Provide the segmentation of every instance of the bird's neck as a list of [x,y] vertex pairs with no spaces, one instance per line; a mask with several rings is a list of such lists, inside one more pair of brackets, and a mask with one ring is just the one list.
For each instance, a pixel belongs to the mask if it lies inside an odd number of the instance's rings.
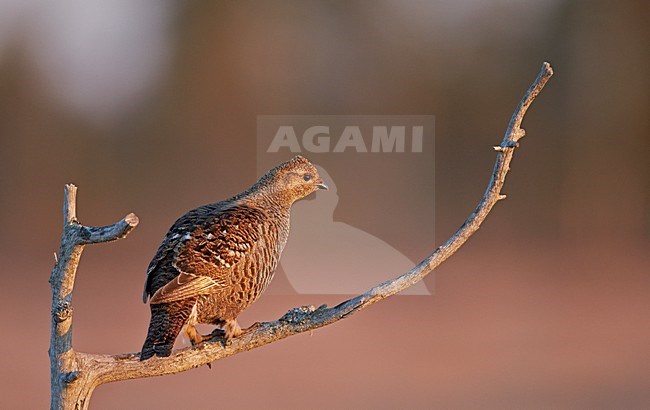
[[270,186],[254,186],[243,194],[247,201],[251,201],[258,205],[261,208],[281,213],[288,213],[295,200],[296,196],[291,191],[285,190],[275,190]]
[[249,203],[253,203],[255,207],[263,209],[273,216],[278,232],[277,251],[281,253],[288,239],[290,223],[290,209],[294,201],[292,196],[286,195],[280,195],[276,192],[268,192],[261,190],[253,193],[244,199]]

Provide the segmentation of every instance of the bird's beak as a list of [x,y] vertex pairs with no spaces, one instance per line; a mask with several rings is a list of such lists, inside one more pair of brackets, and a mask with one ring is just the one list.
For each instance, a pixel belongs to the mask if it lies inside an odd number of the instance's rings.
[[316,184],[316,187],[319,189],[329,190],[328,189],[327,185],[326,185],[321,181]]

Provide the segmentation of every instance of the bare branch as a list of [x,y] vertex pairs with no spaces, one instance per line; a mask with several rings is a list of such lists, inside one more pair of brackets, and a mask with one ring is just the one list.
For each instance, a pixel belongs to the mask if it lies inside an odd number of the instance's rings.
[[[76,199],[77,187],[71,184],[67,184],[64,189],[64,202],[63,213],[64,225],[59,253],[50,278],[52,288],[51,337],[49,350],[51,374],[51,408],[65,409],[77,402],[74,398],[79,396],[77,380],[87,371],[80,364],[72,345],[72,323],[73,311],[72,296],[78,264],[85,245],[109,241],[125,237],[138,223],[138,219],[134,214],[130,214],[120,221],[112,225],[104,227],[85,227],[78,223],[76,213]],[[85,408],[82,404],[79,408]]]
[[112,225],[100,227],[91,227],[79,226],[79,236],[83,244],[91,244],[114,241],[123,238],[138,225],[139,221],[138,217],[131,212],[120,221]]
[[64,206],[65,225],[58,262],[52,274],[53,302],[52,336],[50,352],[52,372],[52,408],[76,407],[87,408],[90,396],[95,387],[108,382],[178,373],[193,368],[297,334],[322,327],[347,317],[362,309],[399,292],[418,282],[455,252],[480,226],[496,203],[506,197],[501,193],[514,151],[525,132],[520,126],[527,109],[553,74],[550,64],[544,62],[541,72],[527,91],[514,112],[502,143],[496,147],[497,157],[490,181],[483,197],[474,211],[460,228],[447,241],[411,270],[396,278],[377,285],[365,293],[345,301],[334,307],[329,308],[325,305],[318,307],[308,306],[291,309],[277,321],[263,323],[253,331],[232,340],[231,344],[225,346],[220,339],[204,342],[196,346],[178,350],[168,357],[156,357],[140,362],[138,353],[117,355],[101,355],[73,352],[71,341],[71,328],[72,314],[71,293],[77,266],[83,245],[119,239],[127,235],[139,222],[132,213],[114,225],[98,228],[79,225],[76,220],[75,206],[76,188],[72,185],[66,186],[66,200]]

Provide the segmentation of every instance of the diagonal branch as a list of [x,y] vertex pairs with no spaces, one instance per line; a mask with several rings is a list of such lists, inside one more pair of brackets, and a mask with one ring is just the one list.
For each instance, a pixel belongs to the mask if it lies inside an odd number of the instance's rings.
[[[477,207],[461,227],[442,245],[416,266],[401,276],[378,285],[364,293],[330,308],[325,305],[318,308],[307,306],[292,309],[276,321],[264,323],[251,332],[234,339],[229,345],[224,346],[220,340],[214,340],[176,351],[171,356],[162,358],[155,357],[140,363],[139,354],[105,355],[73,353],[71,343],[68,348],[73,354],[75,373],[70,373],[65,383],[76,386],[75,399],[78,407],[86,408],[93,389],[100,384],[122,380],[178,373],[297,334],[322,327],[347,317],[418,282],[460,248],[480,226],[496,203],[506,197],[501,193],[514,151],[525,132],[521,127],[521,123],[528,108],[553,74],[550,64],[544,63],[539,74],[527,91],[517,107],[510,121],[504,138],[500,145],[495,147],[497,158],[487,189]],[[102,228],[83,227],[76,222],[74,199],[76,187],[66,186],[65,225],[61,249],[69,229],[74,239],[74,246],[81,247],[85,244],[117,239],[124,236],[137,225],[137,218],[132,213],[116,224]],[[72,264],[72,281],[81,250],[76,258],[66,258],[62,251],[56,268],[66,269],[67,264]],[[56,280],[52,282],[54,294],[55,284]],[[53,385],[54,389],[54,370],[53,366]]]

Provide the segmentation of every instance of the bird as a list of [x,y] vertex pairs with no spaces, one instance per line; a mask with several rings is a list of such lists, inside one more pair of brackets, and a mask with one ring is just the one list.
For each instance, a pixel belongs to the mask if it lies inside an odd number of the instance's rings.
[[[237,321],[238,315],[260,297],[271,281],[288,238],[290,225],[290,210],[293,203],[320,189],[327,189],[314,165],[305,157],[298,155],[270,170],[248,189],[228,199],[195,208],[183,215],[171,226],[148,267],[143,295],[143,303],[149,302],[151,317],[147,335],[140,354],[140,360],[146,360],[154,356],[165,357],[170,355],[176,338],[183,328],[193,346],[216,335],[224,337],[226,343],[254,329],[258,324],[242,330]],[[195,326],[200,323],[218,326],[210,335],[200,335]]]

